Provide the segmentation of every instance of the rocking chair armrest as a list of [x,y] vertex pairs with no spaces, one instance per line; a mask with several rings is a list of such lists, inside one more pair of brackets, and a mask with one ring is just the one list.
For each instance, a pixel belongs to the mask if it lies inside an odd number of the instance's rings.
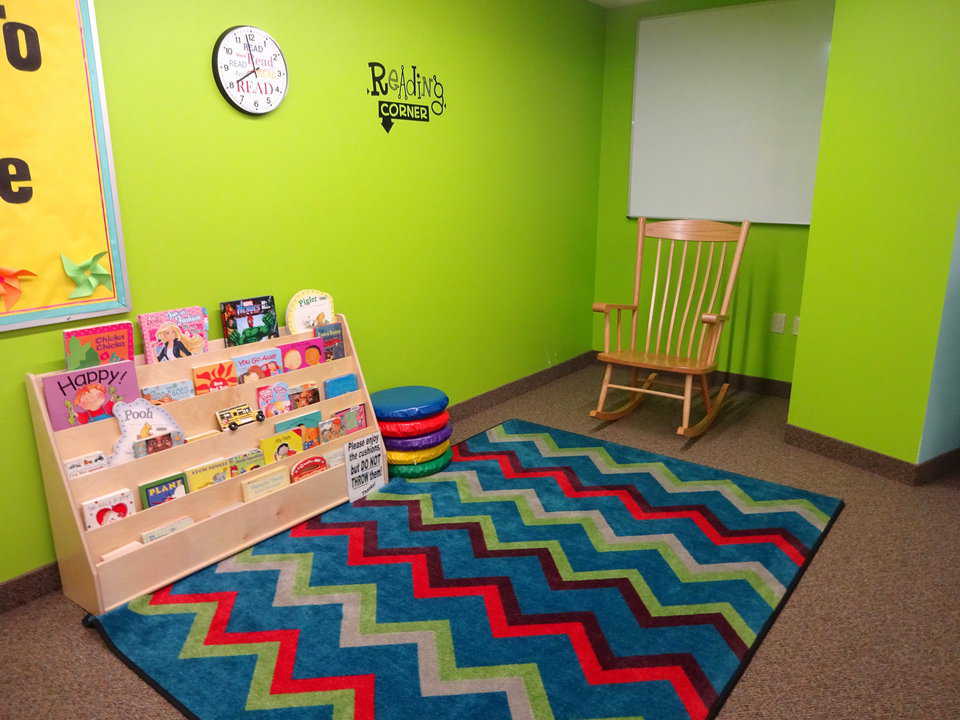
[[729,316],[721,314],[716,314],[706,313],[701,316],[701,321],[707,324],[716,324],[725,322]]
[[611,310],[637,310],[637,305],[618,304],[597,302],[592,304],[592,310],[595,312],[607,313]]

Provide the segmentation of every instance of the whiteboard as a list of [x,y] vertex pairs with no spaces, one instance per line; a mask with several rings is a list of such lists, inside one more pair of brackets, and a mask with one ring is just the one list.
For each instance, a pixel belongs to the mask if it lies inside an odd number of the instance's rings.
[[689,218],[809,225],[833,15],[833,0],[778,0],[643,19],[638,24],[632,126],[629,206],[630,217]]

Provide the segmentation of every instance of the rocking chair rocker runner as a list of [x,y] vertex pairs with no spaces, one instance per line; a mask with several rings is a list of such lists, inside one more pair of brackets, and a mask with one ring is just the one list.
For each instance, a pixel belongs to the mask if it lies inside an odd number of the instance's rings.
[[[730,386],[726,382],[712,398],[709,393],[707,375],[716,369],[716,355],[750,224],[747,220],[739,226],[707,220],[679,220],[647,223],[645,218],[639,218],[633,304],[593,303],[593,310],[604,314],[604,349],[597,358],[606,365],[597,407],[589,415],[607,421],[620,419],[637,408],[646,393],[683,400],[682,422],[676,433],[688,437],[697,437],[707,430],[719,413]],[[645,241],[648,237],[657,243],[646,327],[641,350],[638,340],[638,317]],[[683,395],[650,389],[660,371],[684,375]],[[604,406],[609,388],[625,390],[635,394],[626,404],[616,410],[605,411]],[[700,421],[690,425],[694,377],[698,380],[706,413]],[[632,368],[631,386],[610,383],[614,364]],[[627,349],[622,349],[621,322],[624,310],[630,313],[630,341]],[[616,312],[616,349],[611,348],[611,315]],[[642,384],[637,384],[641,367],[649,371]]]

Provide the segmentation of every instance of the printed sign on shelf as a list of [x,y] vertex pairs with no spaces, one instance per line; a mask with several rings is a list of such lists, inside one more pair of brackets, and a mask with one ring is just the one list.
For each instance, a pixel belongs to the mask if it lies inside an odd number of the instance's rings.
[[346,445],[346,471],[348,498],[353,503],[386,484],[383,460],[384,456],[382,440],[380,434],[376,433],[356,440],[349,440]]

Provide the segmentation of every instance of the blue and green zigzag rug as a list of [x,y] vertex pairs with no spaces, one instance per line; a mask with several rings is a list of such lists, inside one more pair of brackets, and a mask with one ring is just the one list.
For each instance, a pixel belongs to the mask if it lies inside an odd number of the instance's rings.
[[512,419],[455,446],[453,463],[442,473],[423,479],[396,480],[358,504],[341,506],[176,583],[96,618],[96,625],[121,657],[190,717],[237,720],[467,718],[697,720],[714,716],[843,506],[840,500]]

